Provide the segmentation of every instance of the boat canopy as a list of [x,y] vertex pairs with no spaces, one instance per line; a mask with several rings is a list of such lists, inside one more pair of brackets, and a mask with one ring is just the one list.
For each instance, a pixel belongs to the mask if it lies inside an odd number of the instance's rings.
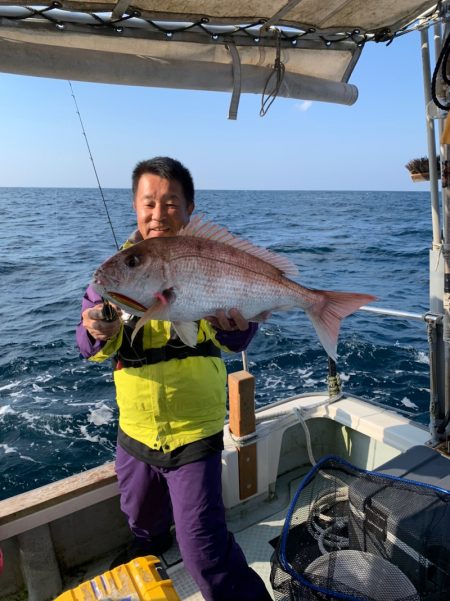
[[262,94],[262,114],[276,96],[349,104],[357,100],[357,88],[348,81],[365,44],[370,41],[385,42],[413,28],[425,27],[438,18],[439,2],[427,0],[269,0],[121,0],[114,2],[94,0],[58,0],[38,5],[30,0],[16,3],[0,0],[0,72],[107,83],[196,90],[227,91],[232,93],[230,117],[235,117],[240,93]]

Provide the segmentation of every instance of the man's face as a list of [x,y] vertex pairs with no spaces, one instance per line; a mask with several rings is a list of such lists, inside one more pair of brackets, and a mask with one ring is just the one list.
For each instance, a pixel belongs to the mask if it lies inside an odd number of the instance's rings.
[[136,212],[138,229],[144,239],[155,237],[166,237],[176,235],[181,228],[187,224],[194,207],[194,203],[187,203],[181,185],[178,181],[166,179],[154,174],[145,173],[140,177],[134,199],[133,205]]

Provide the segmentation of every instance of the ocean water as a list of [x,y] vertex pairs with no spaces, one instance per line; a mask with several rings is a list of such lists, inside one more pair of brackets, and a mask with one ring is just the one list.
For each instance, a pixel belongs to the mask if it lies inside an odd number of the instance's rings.
[[[60,189],[0,188],[0,312],[0,495],[2,499],[101,464],[114,456],[117,416],[110,364],[94,365],[80,359],[75,345],[74,330],[79,318],[81,297],[94,269],[116,249],[98,189]],[[288,257],[299,266],[298,281],[309,287],[373,293],[378,299],[374,306],[421,313],[428,309],[428,252],[431,236],[428,193],[415,192],[198,191],[197,212],[229,228],[234,233]],[[425,324],[418,322],[377,316],[359,312],[345,320],[340,333],[338,369],[346,391],[410,412],[413,418],[426,424],[429,399],[429,370]],[[302,311],[275,313],[260,329],[248,350],[249,366],[257,382],[256,400],[258,407],[300,393],[326,388],[327,358],[310,323]],[[135,226],[129,190],[111,189],[104,191],[117,239],[122,242]],[[225,358],[230,372],[242,368],[240,353]]]

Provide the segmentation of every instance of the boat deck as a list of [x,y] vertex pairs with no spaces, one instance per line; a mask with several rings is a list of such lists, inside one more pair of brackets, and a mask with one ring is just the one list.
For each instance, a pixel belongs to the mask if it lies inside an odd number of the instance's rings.
[[[248,504],[245,510],[230,516],[228,524],[238,543],[243,550],[249,564],[263,579],[269,592],[272,592],[270,581],[271,566],[270,561],[274,549],[273,545],[281,532],[290,501],[307,470],[302,468],[294,470],[279,479],[275,496],[271,501],[262,504],[256,500]],[[203,601],[204,599],[196,584],[184,568],[176,540],[171,548],[161,557],[161,562],[164,566],[169,577],[172,581],[176,591],[182,601]],[[78,572],[68,588],[73,587],[106,571],[117,551],[115,553],[104,556],[101,561],[90,565],[86,573]],[[262,516],[255,524],[255,512]]]
[[[281,511],[267,519],[253,526],[247,528],[242,531],[235,534],[236,540],[243,550],[249,564],[263,579],[268,590],[272,591],[270,583],[270,560],[274,549],[270,542],[278,537],[284,522],[285,511]],[[180,598],[184,601],[203,601],[203,597],[199,591],[195,583],[189,575],[183,568],[182,564],[179,563],[168,569],[168,573]]]

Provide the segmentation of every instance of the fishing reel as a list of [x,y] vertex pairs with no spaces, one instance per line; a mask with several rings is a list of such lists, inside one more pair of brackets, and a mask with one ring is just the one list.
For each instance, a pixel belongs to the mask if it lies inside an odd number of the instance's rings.
[[111,303],[107,300],[103,298],[102,319],[107,322],[112,322],[118,319],[118,313]]

